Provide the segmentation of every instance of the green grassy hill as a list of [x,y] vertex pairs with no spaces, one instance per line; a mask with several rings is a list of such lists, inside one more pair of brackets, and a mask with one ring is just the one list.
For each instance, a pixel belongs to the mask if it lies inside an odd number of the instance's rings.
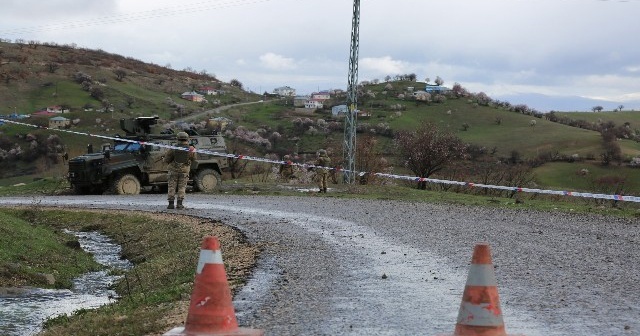
[[[122,132],[119,128],[119,120],[125,117],[158,115],[164,123],[174,119],[236,102],[258,100],[260,96],[243,90],[240,86],[234,86],[220,81],[211,75],[184,70],[176,70],[97,50],[80,49],[70,46],[21,44],[0,42],[0,116],[14,114],[24,115],[31,114],[51,106],[61,106],[71,112],[61,115],[73,121],[72,131],[111,135]],[[8,162],[0,162],[4,177],[18,174],[36,174],[53,169],[51,160],[38,159],[33,161],[12,160]],[[1,142],[14,143],[24,149],[29,148],[31,142],[26,140],[27,134],[47,136],[52,132],[7,124],[0,127]],[[66,152],[72,157],[84,152],[89,142],[98,147],[102,141],[98,139],[58,132]],[[208,102],[193,102],[181,99],[180,94],[186,91],[191,91],[203,86],[214,87],[223,94],[206,97]],[[20,120],[24,122],[47,127],[50,115]]]
[[640,111],[605,111],[603,112],[554,112],[559,116],[565,117],[577,120],[583,120],[594,123],[601,123],[612,122],[616,125],[624,125],[628,123],[632,129],[640,129]]
[[[122,118],[157,115],[165,123],[189,115],[240,102],[257,101],[263,97],[219,81],[212,75],[176,70],[101,51],[78,49],[66,46],[34,46],[0,43],[0,101],[5,102],[0,114],[19,113],[32,113],[48,106],[61,105],[71,110],[63,116],[75,121],[71,130],[106,135],[119,134],[118,121]],[[428,122],[452,132],[464,141],[483,148],[490,161],[516,156],[524,161],[541,157],[554,158],[534,170],[538,186],[574,189],[596,188],[596,179],[612,175],[624,176],[629,180],[640,180],[640,170],[627,167],[626,162],[640,155],[640,143],[631,139],[618,139],[624,162],[604,168],[600,163],[600,155],[604,152],[603,139],[599,131],[551,121],[542,114],[516,112],[501,104],[479,104],[473,93],[462,96],[448,95],[444,101],[427,103],[414,100],[408,87],[418,90],[424,84],[408,81],[395,81],[390,83],[368,84],[360,88],[359,109],[371,115],[358,120],[358,139],[376,138],[376,151],[389,158],[396,172],[405,172],[393,146],[393,133],[410,130]],[[331,106],[344,103],[346,97],[344,93],[333,96],[320,111],[303,111],[293,108],[291,100],[273,99],[263,103],[233,107],[214,115],[231,119],[229,143],[231,149],[246,155],[264,155],[273,154],[277,157],[293,153],[315,153],[318,148],[328,148],[338,162],[342,152],[343,128],[341,119],[331,115]],[[635,135],[640,135],[640,112],[555,113],[559,118],[581,120],[591,124],[626,125]],[[64,166],[43,159],[30,162],[5,162],[4,170],[36,176],[64,176]],[[79,135],[57,133],[71,157],[84,153],[89,142],[98,147],[102,141]],[[0,129],[0,135],[25,147],[29,146],[25,134],[48,134],[52,132],[4,124]],[[207,103],[196,103],[181,99],[179,94],[203,86],[213,86],[223,91],[222,95],[208,97]],[[232,131],[241,126],[268,144],[244,140]],[[91,87],[99,90],[101,95],[94,95],[77,77],[90,76]],[[593,172],[589,180],[575,178],[576,172],[584,168]],[[46,125],[48,117],[24,119],[26,123]],[[628,181],[627,185],[640,195],[640,187]],[[195,123],[207,120],[213,113],[204,113]],[[570,164],[566,159],[577,158]],[[107,112],[98,112],[106,106]]]
[[[211,75],[184,70],[176,70],[97,50],[80,49],[68,46],[40,45],[35,46],[20,44],[0,42],[0,99],[3,103],[0,114],[16,112],[22,114],[32,113],[48,106],[61,105],[70,108],[73,117],[95,115],[84,111],[88,107],[94,110],[107,106],[124,115],[144,115],[155,114],[167,119],[175,113],[175,107],[168,103],[170,99],[184,106],[182,110],[185,114],[234,102],[255,99],[258,95],[248,93],[237,87],[222,82]],[[180,99],[180,94],[186,91],[191,91],[203,86],[209,86],[225,91],[224,95],[208,96],[209,103],[196,103]],[[93,95],[83,84],[78,74],[86,75],[92,87],[102,91],[101,95]]]

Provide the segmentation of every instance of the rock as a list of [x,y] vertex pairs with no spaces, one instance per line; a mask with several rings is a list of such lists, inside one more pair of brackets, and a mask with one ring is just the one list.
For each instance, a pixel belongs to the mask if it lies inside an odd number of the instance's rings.
[[76,241],[67,241],[65,244],[66,246],[75,250],[80,250],[82,249],[80,244],[79,241],[75,240]]
[[39,281],[42,281],[49,285],[54,285],[56,281],[56,280],[53,274],[38,273]]
[[33,289],[30,287],[0,287],[0,297],[7,296],[13,296],[22,295],[27,293],[31,291]]

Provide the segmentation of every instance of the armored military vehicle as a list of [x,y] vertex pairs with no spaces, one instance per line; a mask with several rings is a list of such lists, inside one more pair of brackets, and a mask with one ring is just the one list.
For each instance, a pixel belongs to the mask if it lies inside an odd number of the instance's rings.
[[[154,144],[173,145],[177,143],[176,137],[170,129],[160,132],[156,131],[158,117],[140,117],[132,119],[120,119],[120,128],[127,134],[120,139],[139,141],[135,142],[115,140],[112,144],[105,144],[99,152],[90,152],[69,160],[68,179],[72,187],[77,194],[93,194],[107,192],[118,194],[139,194],[143,188],[153,187],[166,190],[168,178],[168,166],[163,160],[164,155],[168,148],[152,145]],[[189,183],[195,191],[210,192],[214,191],[219,187],[222,171],[228,167],[228,158],[221,156],[208,154],[196,153],[196,157],[191,166]],[[200,135],[191,131],[190,144],[196,148],[218,153],[226,153],[226,147],[224,139],[221,135]]]

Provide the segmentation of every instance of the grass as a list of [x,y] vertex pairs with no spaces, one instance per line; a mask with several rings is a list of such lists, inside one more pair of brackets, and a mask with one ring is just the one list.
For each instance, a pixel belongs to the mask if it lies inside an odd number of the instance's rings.
[[[190,295],[201,240],[206,235],[213,235],[218,237],[225,252],[225,260],[230,288],[235,288],[241,285],[254,263],[241,263],[241,249],[257,256],[257,249],[248,247],[239,233],[219,223],[207,220],[188,220],[192,224],[184,225],[184,220],[177,217],[171,218],[126,212],[114,216],[113,212],[49,210],[37,207],[25,209],[0,210],[0,219],[4,223],[3,230],[10,228],[14,234],[3,234],[1,259],[4,264],[26,259],[24,254],[30,250],[40,251],[32,258],[45,260],[37,271],[50,272],[57,268],[69,275],[83,273],[87,268],[73,272],[61,266],[60,262],[73,265],[79,263],[70,259],[59,261],[57,260],[70,254],[64,247],[64,241],[41,240],[40,236],[47,232],[58,232],[64,228],[81,231],[100,231],[117,241],[123,248],[122,255],[136,265],[113,287],[121,297],[118,301],[94,310],[80,310],[72,316],[61,316],[45,322],[46,329],[41,335],[55,336],[70,335],[142,335],[162,332],[171,328],[169,316],[176,315],[175,308]],[[84,258],[92,259],[83,253]],[[16,240],[10,246],[10,240]],[[3,272],[0,277],[8,275]]]
[[[2,272],[0,276],[0,286],[22,286],[27,285],[45,288],[71,288],[73,279],[81,274],[100,269],[100,265],[95,262],[90,254],[71,247],[78,241],[73,235],[67,234],[58,229],[40,223],[41,214],[36,202],[33,206],[20,210],[12,210],[0,209],[0,232],[0,265],[2,265]],[[53,275],[54,283],[47,281],[45,274]]]
[[[557,162],[555,163],[548,163],[540,167],[535,170],[538,183],[547,187],[556,189],[576,191],[611,193],[623,192],[623,194],[628,194],[640,196],[640,169],[614,165],[606,167],[598,163],[589,162],[575,163]],[[614,186],[601,183],[611,179],[613,177],[624,180],[622,189],[617,190]],[[588,175],[580,174],[581,169],[588,169]]]
[[640,129],[640,112],[636,111],[622,111],[618,112],[610,111],[606,112],[556,112],[554,113],[560,117],[565,117],[577,120],[584,120],[590,122],[597,123],[601,121],[604,122],[612,121],[617,127],[628,123],[632,129]]
[[20,176],[18,177],[6,178],[0,180],[0,196],[25,195],[55,195],[68,190],[70,186],[67,180],[61,177],[53,177],[37,178]]
[[[582,156],[595,155],[602,152],[602,141],[599,133],[582,129],[570,127],[542,119],[488,107],[476,107],[462,99],[452,99],[443,104],[417,107],[413,103],[405,102],[407,110],[402,112],[402,116],[393,118],[389,123],[393,129],[411,129],[426,122],[432,123],[455,134],[466,142],[485,147],[489,149],[494,148],[498,149],[498,155],[507,156],[513,151],[517,151],[524,157],[532,158],[543,152],[556,152],[567,155],[578,154]],[[536,126],[530,126],[530,120],[536,120]],[[462,127],[466,122],[469,126],[465,132]],[[495,120],[501,120],[499,125]],[[640,154],[639,147],[637,153]]]

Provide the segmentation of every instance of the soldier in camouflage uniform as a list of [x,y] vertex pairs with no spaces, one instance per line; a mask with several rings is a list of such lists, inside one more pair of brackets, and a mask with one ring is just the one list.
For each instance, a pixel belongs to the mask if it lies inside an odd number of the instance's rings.
[[170,149],[164,157],[164,162],[169,164],[168,171],[169,171],[168,184],[168,204],[167,209],[174,209],[174,200],[177,195],[177,204],[175,207],[178,209],[184,209],[183,200],[185,196],[186,187],[188,180],[191,163],[194,158],[194,147],[189,146],[189,135],[185,132],[178,132],[177,137],[178,142],[175,146],[185,148],[185,150],[174,149]]
[[318,158],[316,161],[315,165],[320,167],[314,168],[317,175],[319,188],[320,193],[327,193],[327,182],[329,174],[329,169],[324,167],[330,167],[331,161],[327,154],[326,150],[320,149],[318,152]]
[[290,159],[290,155],[285,155],[283,159],[285,163],[280,165],[279,169],[279,173],[282,181],[287,182],[289,182],[293,177],[294,172],[293,171],[293,164],[292,164]]

